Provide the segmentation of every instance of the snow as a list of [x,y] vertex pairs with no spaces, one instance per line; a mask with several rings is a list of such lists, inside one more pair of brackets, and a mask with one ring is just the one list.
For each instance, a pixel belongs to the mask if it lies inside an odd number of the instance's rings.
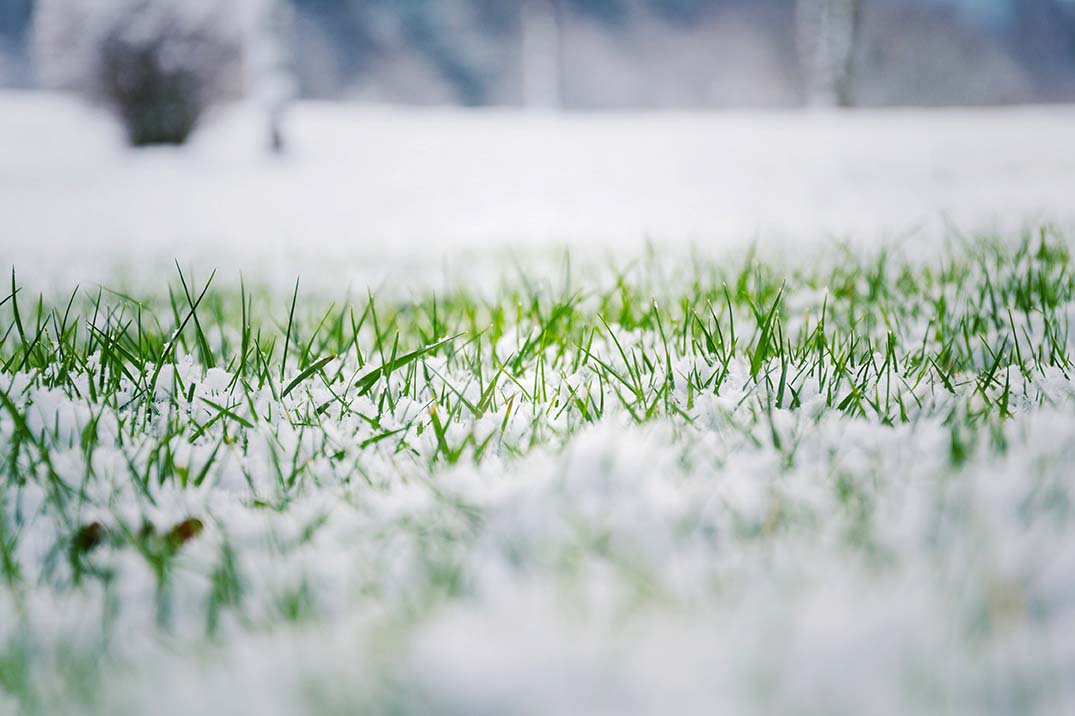
[[[1020,446],[1007,461],[980,456],[959,477],[943,476],[945,428],[935,421],[910,432],[834,418],[815,427],[803,420],[805,453],[790,474],[772,470],[763,451],[742,439],[716,439],[700,430],[688,439],[691,467],[664,424],[641,428],[608,423],[583,432],[562,455],[541,450],[511,465],[464,466],[438,476],[436,499],[423,486],[394,479],[384,492],[339,485],[311,492],[283,513],[258,511],[218,490],[157,492],[156,525],[193,513],[213,515],[206,534],[187,549],[173,577],[171,633],[157,634],[152,573],[129,550],[94,557],[116,571],[115,651],[130,661],[99,696],[119,713],[291,714],[335,702],[348,713],[387,689],[403,713],[525,714],[802,713],[864,712],[891,716],[947,705],[953,714],[1005,713],[1021,679],[1035,678],[1033,714],[1070,713],[1071,649],[1055,636],[1075,619],[1071,572],[1075,557],[1071,523],[1051,520],[1040,493],[1051,485],[1070,496],[1070,476],[1062,465],[1030,469],[1075,438],[1066,408],[1017,419],[1010,432]],[[880,466],[870,494],[877,552],[888,557],[883,568],[848,550],[844,534],[851,527],[826,479],[840,469],[825,458],[843,450],[850,425],[857,447]],[[75,655],[93,651],[102,607],[90,592],[59,595],[41,586],[33,590],[22,624],[48,650],[67,643]],[[227,612],[214,649],[197,650],[207,581],[225,542],[236,552],[247,598],[243,624],[229,622]],[[465,571],[464,593],[414,624],[392,612],[420,606],[432,545],[427,530],[452,537],[432,555]],[[302,628],[271,625],[280,597],[309,584],[321,617]],[[748,536],[775,504],[795,515],[782,532],[763,539]],[[766,508],[759,514],[756,497],[726,484],[738,478],[758,483]],[[451,503],[481,507],[481,525],[461,523]],[[113,498],[134,521],[144,513],[118,484]],[[327,520],[311,542],[294,537],[318,515]],[[942,503],[968,524],[935,523]],[[648,588],[659,589],[658,609],[642,606]],[[974,619],[997,620],[976,631]],[[0,616],[16,613],[0,601]]]
[[299,104],[289,116],[289,155],[278,159],[265,155],[265,117],[243,106],[212,116],[189,150],[128,151],[110,118],[60,95],[0,93],[0,224],[5,228],[0,263],[16,265],[28,281],[65,287],[120,276],[148,286],[174,273],[173,259],[186,266],[222,269],[221,279],[235,280],[240,269],[287,287],[300,272],[309,287],[433,281],[447,270],[472,271],[491,254],[548,255],[550,245],[569,245],[577,252],[636,254],[646,240],[667,247],[723,250],[759,239],[764,247],[786,251],[843,239],[897,242],[931,248],[944,223],[969,231],[1016,227],[1036,219],[1075,224],[1075,140],[1075,107],[834,113],[762,112],[550,115],[496,111],[426,110]]
[[[59,478],[81,491],[79,521],[136,527],[147,518],[162,531],[192,515],[204,516],[205,531],[177,555],[169,593],[161,595],[146,558],[105,543],[88,558],[113,576],[67,590],[69,562],[50,554],[62,526],[46,511],[43,484],[31,479],[0,506],[0,516],[28,514],[16,548],[26,599],[0,589],[0,649],[24,658],[44,694],[63,694],[62,665],[97,661],[105,623],[113,636],[91,712],[138,714],[434,713],[479,715],[662,714],[1066,714],[1075,704],[1075,572],[1075,521],[1071,520],[1075,390],[1059,368],[1010,375],[1018,404],[1002,429],[1010,447],[1004,455],[976,445],[960,467],[950,465],[947,411],[975,395],[969,382],[956,397],[924,383],[910,390],[925,417],[906,427],[819,410],[820,398],[803,390],[801,410],[776,409],[744,433],[734,425],[762,412],[748,366],[736,359],[720,395],[696,395],[689,423],[668,417],[633,426],[621,410],[559,444],[444,468],[432,477],[418,460],[383,443],[358,448],[375,430],[356,416],[327,410],[316,439],[337,442],[347,461],[310,460],[304,489],[280,512],[255,504],[274,490],[269,451],[312,457],[314,437],[280,416],[324,403],[324,387],[310,383],[279,401],[266,389],[251,392],[257,415],[273,415],[225,446],[210,479],[198,488],[151,484],[152,506],[131,482],[126,459],[143,466],[170,418],[161,411],[130,435],[107,413],[90,466],[77,443],[97,407],[15,373],[6,390],[27,412],[30,432],[53,431],[70,444],[52,452]],[[453,272],[462,278],[497,275],[512,257],[556,271],[558,245],[592,256],[635,257],[648,240],[660,251],[730,252],[752,243],[793,263],[840,237],[863,246],[887,240],[928,256],[944,223],[970,230],[1075,220],[1075,107],[836,114],[751,113],[564,116],[299,105],[291,116],[290,155],[263,156],[260,118],[244,107],[216,117],[191,149],[130,152],[106,118],[61,96],[3,94],[0,105],[0,265],[15,264],[22,284],[69,291],[76,282],[160,289],[178,261],[237,280],[238,271],[286,296],[299,272],[308,291],[384,286],[405,291]],[[245,592],[241,616],[223,608],[211,638],[205,635],[208,595],[230,549]],[[221,400],[231,376],[181,355],[176,368],[197,399]],[[520,448],[536,422],[546,435],[557,418],[501,407],[486,418]],[[385,412],[377,431],[403,426],[444,386],[430,377]],[[871,532],[853,549],[854,510],[840,504],[835,482],[857,474]],[[300,624],[282,624],[283,600],[307,594],[314,617]],[[787,297],[791,321],[816,308],[824,294],[811,289]],[[785,472],[768,430],[794,438],[799,454]],[[203,465],[211,442],[177,445],[179,464]],[[655,335],[622,333],[621,341],[659,356]],[[414,456],[437,453],[432,429],[411,439]],[[1041,323],[1019,315],[1021,335],[1041,337]],[[12,441],[15,423],[2,413],[0,440]],[[549,372],[550,390],[582,381]],[[172,397],[178,410],[198,410],[184,395]],[[518,398],[517,385],[504,380],[504,398]],[[17,711],[0,690],[0,714]],[[156,607],[168,604],[167,629]]]

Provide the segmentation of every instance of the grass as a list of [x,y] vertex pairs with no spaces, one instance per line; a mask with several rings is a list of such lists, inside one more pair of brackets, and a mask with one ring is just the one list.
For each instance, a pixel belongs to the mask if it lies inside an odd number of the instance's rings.
[[[656,256],[579,279],[569,269],[554,283],[522,274],[493,291],[464,288],[407,299],[344,296],[335,303],[243,283],[237,290],[215,290],[213,274],[199,280],[177,266],[175,281],[159,296],[83,287],[54,302],[33,294],[13,275],[0,307],[0,615],[0,684],[27,713],[48,713],[76,701],[87,711],[142,713],[165,683],[225,683],[255,657],[229,652],[246,644],[332,643],[379,675],[372,685],[336,663],[293,664],[267,691],[315,712],[506,712],[494,688],[467,685],[450,645],[496,621],[499,607],[557,629],[579,612],[609,619],[600,642],[657,612],[724,630],[729,615],[762,625],[775,613],[735,600],[780,582],[796,625],[823,586],[864,600],[845,607],[855,628],[877,617],[900,659],[874,661],[877,684],[902,683],[891,707],[977,713],[1048,712],[1062,705],[1071,665],[1042,645],[1073,604],[1070,594],[1043,588],[1047,551],[1060,560],[1071,552],[1071,488],[1063,429],[1074,428],[1070,317],[1075,297],[1075,266],[1065,239],[1045,229],[1018,242],[955,242],[939,261],[923,265],[886,250],[869,256],[838,248],[812,266],[786,270],[753,254],[733,261],[692,260],[669,268]],[[791,699],[801,666],[783,664],[767,652],[750,663],[739,711],[781,712],[757,683]],[[874,590],[909,580],[922,589],[924,616]],[[203,708],[236,714],[250,702],[221,687],[205,689]],[[863,705],[855,692],[807,691],[820,711]],[[550,677],[537,657],[498,676],[526,691],[517,671]],[[553,614],[526,612],[527,594],[559,593]],[[662,689],[658,668],[628,681],[647,693]],[[536,712],[563,712],[556,700],[535,687]],[[340,624],[352,625],[343,646],[328,637]],[[1021,565],[1003,561],[1005,548],[1025,556]],[[803,568],[807,563],[832,572],[824,581]],[[803,641],[808,655],[830,637]],[[938,648],[925,633],[948,637]]]

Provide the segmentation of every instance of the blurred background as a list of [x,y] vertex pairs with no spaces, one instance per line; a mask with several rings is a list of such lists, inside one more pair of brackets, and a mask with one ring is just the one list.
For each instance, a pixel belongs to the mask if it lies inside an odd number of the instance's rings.
[[[981,105],[1056,102],[1075,99],[1075,0],[279,0],[274,33],[288,59],[273,61],[287,68],[296,97],[425,105],[540,106],[576,109],[752,107],[793,107],[813,102],[873,106]],[[95,13],[130,12],[131,0],[0,0],[0,87],[24,88],[62,84],[47,65],[59,55],[70,54],[70,46],[47,48],[35,31],[35,14],[72,14],[72,8],[93,6]]]
[[210,268],[229,267],[291,286],[297,271],[324,282],[369,285],[389,274],[440,277],[443,265],[476,266],[471,257],[505,251],[545,255],[551,245],[597,254],[651,241],[716,249],[762,238],[770,248],[826,237],[930,242],[953,224],[969,231],[994,232],[1045,220],[1075,228],[1075,0],[0,0],[0,264],[18,264],[22,275],[68,286],[88,280],[111,281],[119,270],[154,285],[174,270],[174,260]]

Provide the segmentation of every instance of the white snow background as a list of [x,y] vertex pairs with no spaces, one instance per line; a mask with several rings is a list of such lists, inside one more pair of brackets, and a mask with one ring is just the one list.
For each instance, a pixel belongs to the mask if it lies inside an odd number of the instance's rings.
[[[203,537],[185,548],[175,580],[173,636],[155,633],[152,573],[135,554],[109,553],[119,592],[31,590],[26,605],[0,595],[0,644],[30,633],[43,653],[95,654],[110,597],[118,600],[111,646],[128,666],[107,679],[98,704],[71,705],[69,713],[277,715],[364,713],[492,715],[705,714],[1070,714],[1075,708],[1075,530],[1070,518],[1075,392],[1061,371],[1043,372],[1026,391],[1049,399],[1011,419],[1006,457],[976,451],[953,482],[945,482],[950,435],[939,416],[900,428],[834,414],[817,420],[808,394],[800,411],[777,410],[777,426],[803,445],[794,470],[778,471],[779,454],[752,444],[715,417],[739,410],[749,388],[746,367],[738,362],[723,394],[698,399],[699,426],[679,429],[664,419],[641,427],[614,418],[580,432],[564,447],[447,468],[431,481],[372,451],[366,464],[377,490],[334,483],[333,468],[315,463],[310,470],[325,481],[281,514],[250,508],[236,458],[218,479],[198,489],[160,488],[155,520],[169,525],[192,513],[212,515]],[[243,275],[286,296],[301,273],[305,295],[415,290],[459,279],[479,290],[518,263],[556,275],[564,246],[583,259],[629,259],[646,251],[719,255],[754,245],[792,265],[841,240],[866,249],[888,242],[925,261],[952,230],[1009,234],[1039,221],[1075,224],[1075,107],[799,113],[521,115],[510,111],[430,111],[299,104],[290,118],[290,150],[280,159],[264,154],[258,116],[240,107],[214,116],[190,148],[132,151],[108,119],[62,96],[0,93],[0,266],[13,265],[31,290],[67,292],[77,283],[156,290],[175,277],[174,260],[204,276],[215,267],[225,287]],[[221,524],[242,565],[253,627],[224,620],[216,643],[199,642],[204,595],[224,542]],[[849,554],[833,484],[838,473],[865,470],[882,478],[865,487],[877,549],[892,560],[881,570]],[[425,613],[414,601],[431,554],[466,566],[467,596]],[[87,420],[84,403],[35,388],[31,426],[66,425],[75,436]],[[274,597],[299,587],[312,589],[321,618],[303,625],[273,625]],[[94,489],[101,520],[144,510],[132,487],[103,480]],[[19,542],[21,563],[40,566],[53,533],[37,522]],[[224,371],[205,371],[188,358],[182,366],[206,397],[229,383]],[[787,531],[755,540],[775,504],[792,516]],[[282,422],[258,427],[291,446],[303,438]],[[103,450],[97,470],[122,475],[118,454]],[[481,510],[481,524],[464,524],[454,502]],[[343,418],[331,428],[347,439],[365,426]],[[314,540],[297,540],[305,524],[324,517]],[[430,547],[426,530],[456,538]],[[995,619],[976,641],[975,619]],[[569,586],[560,570],[578,560]],[[15,710],[0,693],[0,715]]]
[[308,287],[416,284],[441,277],[446,268],[468,274],[489,255],[548,256],[554,246],[570,246],[575,253],[636,255],[645,242],[716,252],[754,242],[775,253],[839,239],[860,244],[885,241],[932,247],[944,223],[968,232],[1012,229],[1041,219],[1069,226],[1075,219],[1075,111],[1071,107],[837,112],[758,112],[541,115],[510,111],[414,110],[301,103],[289,116],[289,153],[280,159],[265,153],[264,119],[242,106],[212,116],[189,149],[129,150],[112,119],[63,96],[0,93],[0,264],[14,264],[34,286],[117,279],[117,274],[151,285],[174,272],[175,259],[186,267],[219,268],[222,281],[235,280],[240,269],[288,287],[300,272]]

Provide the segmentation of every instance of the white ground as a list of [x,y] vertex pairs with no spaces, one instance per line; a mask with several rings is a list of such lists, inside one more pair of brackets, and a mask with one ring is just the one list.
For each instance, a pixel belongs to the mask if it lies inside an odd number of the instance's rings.
[[793,246],[834,236],[858,241],[919,239],[928,246],[932,227],[949,220],[967,231],[1016,225],[1039,218],[1075,224],[1075,107],[980,110],[913,110],[843,114],[764,113],[524,116],[509,112],[416,111],[301,105],[290,122],[290,154],[281,160],[264,156],[260,119],[246,110],[231,110],[209,121],[192,150],[127,151],[108,117],[60,96],[0,94],[0,264],[15,263],[28,281],[114,280],[117,266],[148,282],[173,272],[173,260],[222,269],[225,280],[240,268],[289,283],[300,270],[308,284],[379,283],[386,275],[413,280],[493,249],[519,254],[554,243],[635,251],[642,240],[720,248],[760,238],[763,246]]
[[[270,482],[266,449],[277,442],[301,455],[307,437],[278,417],[251,430],[249,453],[234,448],[218,474],[197,491],[161,486],[150,509],[133,489],[108,425],[84,519],[138,521],[143,509],[164,526],[191,514],[210,515],[204,535],[185,549],[175,575],[173,639],[155,632],[154,577],[140,556],[102,547],[97,556],[115,570],[115,590],[54,591],[44,565],[56,529],[44,518],[27,526],[18,548],[29,598],[24,605],[0,592],[0,645],[30,634],[32,653],[96,655],[105,614],[115,619],[113,647],[133,668],[111,675],[100,699],[109,714],[246,714],[355,713],[388,690],[400,714],[756,714],[1068,713],[1075,700],[1075,541],[1071,510],[1075,391],[1070,378],[1051,368],[1028,381],[1006,431],[1013,447],[1005,457],[978,448],[949,482],[950,435],[940,408],[910,427],[811,412],[821,396],[806,394],[802,410],[776,409],[772,427],[802,443],[795,469],[781,472],[781,454],[729,427],[755,407],[746,366],[739,360],[723,394],[697,398],[697,427],[677,429],[671,419],[630,427],[622,414],[580,432],[566,447],[448,468],[434,477],[386,452],[356,448],[372,429],[351,416],[325,417],[330,432],[372,476],[371,485],[347,483],[324,461],[309,467],[318,483],[282,514],[253,507],[241,467]],[[757,239],[765,250],[818,246],[834,235],[865,243],[881,239],[929,249],[944,220],[969,230],[1050,220],[1075,224],[1075,108],[800,115],[795,113],[529,117],[497,112],[413,112],[302,105],[294,114],[290,156],[272,160],[258,151],[256,117],[241,111],[222,117],[189,150],[126,151],[107,120],[62,97],[0,95],[0,267],[15,264],[24,285],[70,289],[74,280],[156,286],[173,275],[172,259],[289,288],[295,274],[333,293],[391,278],[398,287],[436,278],[444,265],[474,278],[478,264],[504,270],[503,254],[542,258],[551,242],[589,253],[636,254],[642,242],[718,253]],[[9,392],[26,405],[30,430],[81,435],[92,405],[37,386],[20,373]],[[247,621],[223,615],[218,644],[200,643],[210,578],[229,544],[239,556],[248,606]],[[835,482],[842,473],[880,476],[862,488],[881,565],[849,556],[846,534],[856,528],[837,504]],[[427,613],[417,589],[442,558],[465,567],[468,596]],[[322,619],[304,627],[279,626],[279,599],[309,588]],[[184,360],[181,367],[202,398],[222,399],[229,376]],[[75,449],[58,451],[57,470],[74,483],[87,469]],[[324,401],[322,386],[281,401],[295,409]],[[32,481],[18,499],[29,515],[45,496]],[[923,384],[923,399],[947,406],[956,399]],[[184,446],[191,465],[205,460],[206,444]],[[469,524],[457,505],[474,505],[482,520]],[[787,516],[788,528],[768,534],[774,514]],[[434,441],[428,429],[414,444],[427,455]],[[315,538],[301,539],[304,526],[324,518]],[[3,417],[0,439],[10,440],[15,427]],[[510,432],[526,434],[525,415]]]

